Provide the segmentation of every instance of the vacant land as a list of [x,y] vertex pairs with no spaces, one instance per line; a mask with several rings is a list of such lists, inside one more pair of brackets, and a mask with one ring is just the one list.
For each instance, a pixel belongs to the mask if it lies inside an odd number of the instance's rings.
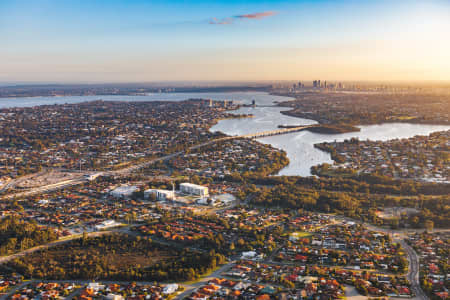
[[53,279],[92,279],[143,280],[179,280],[192,279],[214,267],[217,261],[215,254],[206,254],[185,250],[178,250],[172,247],[157,244],[147,239],[136,238],[117,234],[91,238],[84,237],[69,243],[40,251],[8,263],[7,267],[13,269],[27,277]]
[[25,189],[30,188],[53,184],[66,180],[70,180],[80,176],[80,173],[72,172],[64,172],[53,170],[44,171],[26,176],[17,180],[16,185],[17,188],[21,188]]

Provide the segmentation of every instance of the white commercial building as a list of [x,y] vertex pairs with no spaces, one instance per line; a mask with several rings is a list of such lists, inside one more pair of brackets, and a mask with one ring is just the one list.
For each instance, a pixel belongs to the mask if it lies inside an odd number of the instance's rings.
[[97,292],[104,289],[105,287],[105,285],[102,285],[97,282],[90,282],[87,287],[87,288],[91,289],[96,292]]
[[163,289],[162,293],[165,295],[169,295],[175,293],[178,289],[179,286],[176,284],[170,284],[166,285]]
[[124,297],[121,295],[110,293],[104,298],[107,300],[124,300]]
[[113,220],[106,220],[94,226],[95,230],[102,230],[121,225],[121,223],[119,223]]
[[173,191],[157,189],[149,189],[145,191],[144,192],[144,198],[147,199],[149,198],[151,194],[155,194],[156,195],[156,199],[157,201],[174,200],[175,196],[174,192]]
[[202,196],[207,196],[209,195],[207,187],[202,186],[190,183],[183,183],[181,184],[180,185],[180,189],[182,193],[195,195]]
[[138,187],[134,186],[120,186],[111,191],[110,190],[110,195],[111,195],[117,198],[127,198],[131,197],[132,194],[138,190]]

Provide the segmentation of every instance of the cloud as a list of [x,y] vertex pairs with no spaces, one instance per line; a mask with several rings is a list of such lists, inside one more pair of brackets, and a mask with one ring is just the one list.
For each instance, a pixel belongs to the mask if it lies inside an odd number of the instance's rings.
[[262,12],[258,13],[248,14],[235,16],[235,18],[242,19],[260,19],[272,16],[277,14],[277,12],[271,11],[265,11],[267,12]]
[[254,19],[260,19],[276,15],[278,13],[274,11],[265,11],[267,12],[262,12],[249,14],[239,15],[231,17],[221,19],[215,18],[210,19],[208,23],[214,25],[226,25],[233,24],[235,20]]
[[233,18],[228,18],[222,19],[212,18],[209,22],[209,24],[216,25],[225,25],[232,24],[233,22]]

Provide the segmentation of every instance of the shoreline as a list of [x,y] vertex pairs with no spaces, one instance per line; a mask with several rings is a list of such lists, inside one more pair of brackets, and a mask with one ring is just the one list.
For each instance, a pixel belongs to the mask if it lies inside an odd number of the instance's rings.
[[[274,106],[286,108],[289,108],[289,110],[281,111],[280,113],[287,116],[306,119],[313,120],[323,125],[339,126],[343,124],[333,122],[333,120],[325,119],[328,122],[323,122],[319,116],[313,114],[301,112],[297,112],[295,107],[289,105],[299,100],[292,95],[281,93],[277,93],[269,92],[270,96],[271,95],[283,97],[294,99],[281,102],[275,102]],[[444,122],[429,120],[425,120],[414,118],[404,119],[392,117],[392,119],[378,120],[374,122],[349,123],[344,125],[355,126],[382,125],[388,123],[403,123],[407,124],[430,125],[435,125],[450,126],[450,121]],[[350,130],[345,132],[351,132]]]
[[[325,134],[340,134],[353,132],[357,132],[361,131],[361,129],[357,127],[351,125],[341,124],[332,125],[326,124],[319,124],[315,125],[310,125],[312,126],[304,129],[305,131],[309,131],[314,133]],[[286,129],[298,127],[303,126],[301,125],[278,125],[278,128],[282,129]]]
[[[392,119],[390,120],[382,120],[375,122],[367,122],[355,124],[350,124],[347,126],[362,126],[379,125],[393,123],[402,123],[408,124],[427,125],[450,126],[450,122],[442,122],[424,121],[416,119],[400,120],[402,119]],[[281,111],[280,113],[287,116],[307,119],[317,121],[319,124],[326,125],[338,126],[342,124],[336,123],[322,123],[313,115],[302,113],[292,113],[296,110],[289,106],[278,106],[280,107],[291,108],[291,110]]]

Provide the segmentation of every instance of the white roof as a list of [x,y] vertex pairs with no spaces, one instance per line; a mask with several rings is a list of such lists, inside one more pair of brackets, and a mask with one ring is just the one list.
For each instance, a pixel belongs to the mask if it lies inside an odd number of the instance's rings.
[[116,188],[111,192],[115,194],[120,194],[124,195],[133,193],[134,192],[138,189],[136,186],[121,186]]
[[202,189],[207,188],[203,186],[190,183],[182,183],[179,185],[189,187]]
[[168,294],[174,293],[178,288],[178,285],[176,284],[170,284],[166,285],[163,289],[163,293]]
[[156,189],[148,189],[143,192],[145,193],[159,192],[162,193],[167,194],[171,194],[174,192],[170,190]]
[[242,257],[253,257],[257,255],[258,254],[254,251],[248,251],[246,252],[242,252]]

